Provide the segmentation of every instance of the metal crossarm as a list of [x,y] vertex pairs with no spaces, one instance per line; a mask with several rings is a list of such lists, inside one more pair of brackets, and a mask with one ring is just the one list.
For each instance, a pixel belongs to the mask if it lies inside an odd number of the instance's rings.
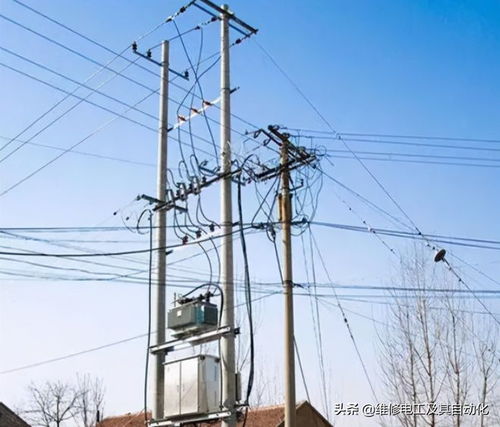
[[163,344],[150,347],[150,353],[155,354],[162,352],[166,354],[175,351],[191,347],[208,342],[213,341],[221,337],[232,333],[235,335],[239,335],[239,328],[233,328],[226,326],[205,333],[193,336],[187,338],[168,341]]
[[150,421],[149,426],[152,427],[175,426],[192,425],[199,422],[208,421],[222,420],[231,416],[231,411],[222,411],[220,412],[210,413],[201,415],[196,417],[185,417],[181,419],[155,420]]

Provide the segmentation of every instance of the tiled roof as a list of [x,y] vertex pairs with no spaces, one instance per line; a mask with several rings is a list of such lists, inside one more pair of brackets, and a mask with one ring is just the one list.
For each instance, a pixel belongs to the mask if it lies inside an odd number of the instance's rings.
[[[251,408],[248,413],[246,427],[282,427],[284,418],[284,405],[275,405],[265,407]],[[308,401],[303,401],[297,404],[297,422],[300,427],[331,427],[331,425]],[[114,417],[110,417],[103,420],[98,427],[144,427],[144,412],[137,413]],[[196,424],[200,427],[220,427],[220,422],[202,423]],[[238,423],[238,427],[244,425],[242,420]]]
[[[106,418],[98,424],[98,427],[145,427],[145,421],[144,412],[139,412],[137,413],[129,413],[124,415],[118,416],[108,417]],[[148,412],[148,420],[150,416]]]
[[[284,418],[284,405],[273,405],[275,406],[270,406],[254,408],[251,408],[248,412],[246,427],[276,427]],[[218,427],[222,424],[219,422],[209,424],[207,423],[200,424],[200,427]],[[243,421],[238,422],[238,427],[243,425]]]
[[16,414],[9,408],[4,404],[0,401],[0,427],[29,427],[31,426]]

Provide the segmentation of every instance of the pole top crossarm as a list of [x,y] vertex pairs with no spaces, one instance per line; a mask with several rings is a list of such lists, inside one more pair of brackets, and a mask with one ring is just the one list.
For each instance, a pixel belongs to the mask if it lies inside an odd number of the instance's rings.
[[[206,13],[212,16],[217,16],[216,12],[217,13],[223,15],[227,16],[229,20],[234,22],[237,25],[229,24],[229,26],[242,34],[247,37],[251,35],[256,34],[258,30],[240,19],[231,11],[227,8],[220,7],[211,1],[209,0],[196,0],[193,5],[202,10]],[[215,13],[204,7],[198,4],[200,2],[209,8],[214,10],[216,13]]]

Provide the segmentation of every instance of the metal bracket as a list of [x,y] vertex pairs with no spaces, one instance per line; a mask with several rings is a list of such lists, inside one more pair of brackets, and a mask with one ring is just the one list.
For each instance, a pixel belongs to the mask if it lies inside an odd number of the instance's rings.
[[175,426],[179,426],[193,424],[205,421],[209,421],[220,420],[227,418],[231,415],[231,411],[222,411],[220,412],[203,414],[195,417],[191,417],[178,419],[151,420],[148,425],[152,427]]
[[[132,49],[133,53],[161,67],[163,64],[159,61],[153,59],[151,54],[151,50],[148,50],[145,55],[137,50],[138,47],[136,42],[132,42]],[[187,70],[183,73],[178,72],[170,68],[169,67],[169,71],[175,75],[185,80],[189,81],[189,74]]]
[[168,341],[162,344],[150,347],[151,354],[156,354],[162,352],[166,354],[175,351],[212,341],[234,332],[234,335],[238,335],[240,331],[239,328],[233,328],[226,326],[202,334],[191,336],[187,338]]
[[200,5],[196,2],[192,5],[203,11],[213,17],[218,17],[217,13],[226,15],[229,20],[233,21],[236,25],[229,23],[229,26],[246,37],[256,34],[258,30],[240,19],[232,12],[224,9],[209,0],[200,0],[203,4],[214,11],[213,12],[206,8]]

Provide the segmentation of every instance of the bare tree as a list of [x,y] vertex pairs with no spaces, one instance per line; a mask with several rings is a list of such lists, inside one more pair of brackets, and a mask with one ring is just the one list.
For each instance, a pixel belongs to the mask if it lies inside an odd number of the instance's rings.
[[[465,306],[462,300],[454,298],[454,292],[443,299],[445,308],[443,313],[447,326],[444,332],[442,347],[444,363],[446,368],[446,375],[449,388],[449,400],[457,405],[464,405],[470,393],[470,370],[473,359],[469,351],[470,343],[468,339],[470,320],[466,313]],[[458,411],[452,418],[452,425],[456,427],[462,426],[464,421],[463,415]]]
[[48,381],[40,385],[32,383],[28,388],[28,403],[23,405],[25,409],[19,411],[33,426],[46,427],[61,427],[69,423],[86,427],[96,427],[98,414],[102,414],[104,403],[104,388],[101,380],[92,378],[88,373],[82,376],[77,376],[77,380],[75,385],[68,382],[56,381]]
[[29,385],[30,403],[28,409],[24,410],[23,414],[28,421],[34,426],[51,427],[61,427],[63,422],[74,419],[77,412],[77,406],[78,394],[74,388],[67,383],[59,381],[53,382],[49,381],[40,387],[34,384]]
[[[476,355],[478,375],[479,403],[484,406],[488,405],[492,406],[490,402],[496,402],[499,396],[495,396],[495,392],[500,379],[499,374],[500,360],[498,354],[498,347],[497,345],[499,336],[497,327],[490,324],[484,325],[484,320],[481,329],[485,331],[483,339],[477,337],[473,342],[474,350]],[[491,407],[492,412],[489,416],[494,419],[490,422],[487,421],[485,414],[480,414],[480,427],[498,425],[499,419],[499,414],[495,412],[495,406]]]
[[[462,427],[479,425],[483,427],[500,425],[495,410],[495,393],[499,379],[499,354],[497,349],[498,333],[487,313],[476,313],[470,310],[471,303],[457,297],[458,283],[444,271],[437,271],[431,259],[427,263],[417,249],[402,262],[397,284],[413,290],[394,294],[385,331],[381,335],[381,366],[387,392],[393,402],[417,405],[450,404],[455,408],[464,408],[470,403],[489,406],[490,414],[480,413],[473,415],[454,410],[438,416],[432,411],[423,416],[412,413],[399,414],[397,421],[404,427],[445,426]],[[474,315],[483,316],[480,328],[473,328],[477,323]],[[431,288],[442,292],[426,292]]]
[[[426,289],[431,286],[436,287],[436,278],[422,256],[415,250],[413,256],[401,261],[399,276],[397,282],[401,286],[415,289],[404,294],[393,295],[393,303],[389,313],[387,329],[383,335],[381,342],[382,347],[381,360],[382,372],[386,387],[393,402],[416,404],[423,403],[433,404],[437,402],[442,390],[444,378],[442,362],[440,355],[440,344],[445,326],[443,319],[433,308],[434,299],[427,294]],[[436,415],[432,413],[424,416],[404,412],[398,416],[401,425],[408,427],[428,426],[433,427],[437,425]]]
[[98,378],[93,378],[88,374],[81,375],[83,376],[77,375],[77,418],[80,420],[83,427],[95,427],[97,423],[102,419],[104,407],[104,388],[102,380]]

